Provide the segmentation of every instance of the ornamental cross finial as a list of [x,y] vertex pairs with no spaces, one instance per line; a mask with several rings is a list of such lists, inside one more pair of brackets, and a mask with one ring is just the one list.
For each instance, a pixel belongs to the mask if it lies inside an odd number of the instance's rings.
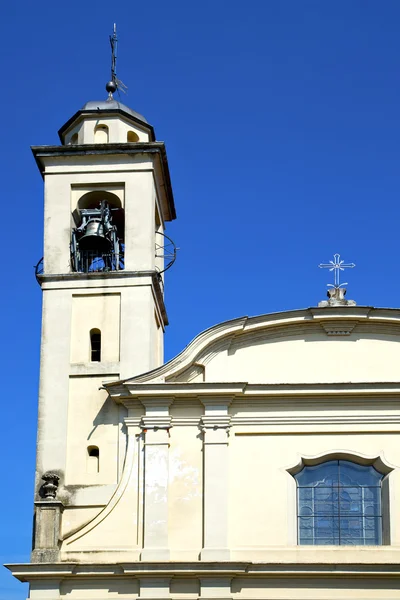
[[110,102],[113,98],[113,93],[117,91],[121,91],[126,92],[127,87],[122,81],[118,79],[116,72],[117,52],[117,46],[118,40],[116,28],[116,24],[114,23],[113,33],[109,37],[111,48],[111,79],[106,85],[106,89],[109,94],[109,98]]
[[327,286],[337,289],[341,288],[343,286],[347,285],[347,283],[340,283],[340,271],[344,271],[345,268],[354,268],[356,265],[353,263],[346,263],[342,260],[340,260],[340,254],[336,253],[334,256],[334,260],[329,261],[329,264],[322,264],[324,263],[318,264],[319,268],[328,268],[329,270],[334,272],[334,284],[327,284]]

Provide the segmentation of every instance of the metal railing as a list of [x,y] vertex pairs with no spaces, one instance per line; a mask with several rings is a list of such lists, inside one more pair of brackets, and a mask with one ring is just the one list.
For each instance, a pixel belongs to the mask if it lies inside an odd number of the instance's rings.
[[[71,256],[71,265],[74,272],[90,273],[99,272],[107,272],[120,270],[124,270],[124,253],[104,252],[82,251],[77,254],[77,263],[75,266],[73,256]],[[40,284],[39,276],[44,273],[43,258],[41,258],[35,266],[35,277]]]
[[39,280],[38,276],[42,274],[43,274],[44,270],[43,259],[43,257],[42,257],[35,266],[35,276],[38,282],[39,282]]
[[78,272],[90,273],[99,272],[107,272],[120,270],[124,270],[124,256],[122,253],[94,251],[82,251],[82,250],[77,253],[76,265],[74,262],[73,257],[71,257],[73,271]]

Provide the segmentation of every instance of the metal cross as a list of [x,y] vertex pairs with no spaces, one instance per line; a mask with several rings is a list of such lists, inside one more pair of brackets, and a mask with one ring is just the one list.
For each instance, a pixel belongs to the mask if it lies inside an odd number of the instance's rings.
[[117,76],[116,72],[117,54],[117,46],[118,40],[116,26],[114,22],[113,34],[109,36],[110,46],[111,44],[111,80],[115,85],[115,91],[122,91],[126,94],[127,87]]
[[334,284],[327,284],[328,287],[332,287],[338,289],[343,286],[349,284],[345,283],[340,283],[340,271],[344,271],[345,268],[354,268],[356,265],[352,263],[345,264],[343,260],[340,260],[340,254],[334,254],[334,260],[329,262],[329,264],[318,264],[319,268],[327,268],[331,271],[334,271]]
[[116,72],[117,50],[117,43],[118,41],[116,29],[116,25],[114,22],[113,34],[109,36],[109,39],[111,47],[111,79],[115,84],[117,81]]

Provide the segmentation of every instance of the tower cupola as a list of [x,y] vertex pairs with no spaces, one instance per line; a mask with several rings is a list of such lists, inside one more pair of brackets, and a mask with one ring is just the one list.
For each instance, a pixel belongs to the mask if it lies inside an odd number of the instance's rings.
[[151,142],[155,141],[154,129],[141,114],[134,111],[125,105],[115,100],[110,92],[108,99],[88,102],[67,121],[58,132],[62,145],[69,145],[120,143]]

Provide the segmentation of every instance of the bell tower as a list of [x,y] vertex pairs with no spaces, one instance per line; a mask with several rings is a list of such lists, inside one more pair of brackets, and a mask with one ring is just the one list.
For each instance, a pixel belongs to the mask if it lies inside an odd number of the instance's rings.
[[[164,301],[163,271],[174,258],[174,247],[164,233],[165,223],[176,218],[165,145],[155,140],[154,130],[144,117],[114,99],[112,95],[117,86],[114,79],[107,85],[108,99],[88,102],[59,129],[60,146],[34,146],[32,151],[44,180],[44,256],[35,272],[43,293],[41,360],[37,460],[36,500],[39,505],[49,485],[59,484],[57,497],[64,503],[72,501],[82,507],[82,515],[92,507],[100,506],[118,480],[123,460],[123,416],[120,407],[108,400],[102,384],[154,369],[163,363],[163,333],[168,321]],[[34,561],[50,559],[45,547],[38,541],[34,555]],[[42,477],[50,472],[55,478],[52,483]],[[164,252],[166,238],[170,251]]]

